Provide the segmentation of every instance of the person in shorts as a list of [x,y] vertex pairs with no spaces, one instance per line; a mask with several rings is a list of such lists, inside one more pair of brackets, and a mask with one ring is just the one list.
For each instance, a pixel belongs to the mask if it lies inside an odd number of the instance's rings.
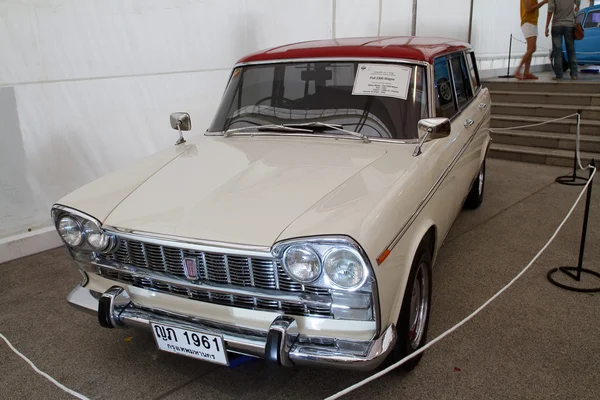
[[[536,0],[520,0],[521,20],[521,26],[523,34],[527,42],[527,49],[515,74],[516,79],[538,79],[538,77],[530,73],[530,68],[534,52],[535,54],[537,43],[538,29],[539,9],[543,6],[548,3],[548,0],[543,0],[539,2]],[[520,72],[523,67],[524,69],[523,73]]]

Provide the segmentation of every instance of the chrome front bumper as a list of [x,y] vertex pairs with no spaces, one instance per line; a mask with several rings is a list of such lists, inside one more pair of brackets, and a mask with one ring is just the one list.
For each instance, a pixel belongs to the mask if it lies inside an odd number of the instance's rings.
[[222,336],[229,352],[263,358],[287,367],[300,366],[320,366],[358,370],[372,370],[380,365],[392,349],[397,337],[394,325],[390,325],[377,339],[370,341],[351,341],[337,340],[331,345],[314,344],[300,338],[295,319],[290,316],[283,315],[274,319],[267,331],[248,329],[171,312],[167,310],[152,309],[132,302],[126,290],[120,286],[114,286],[103,293],[94,293],[81,286],[77,286],[68,296],[67,300],[72,306],[98,316],[100,325],[108,328],[129,327],[151,329],[151,322],[167,324],[184,329],[199,331]]

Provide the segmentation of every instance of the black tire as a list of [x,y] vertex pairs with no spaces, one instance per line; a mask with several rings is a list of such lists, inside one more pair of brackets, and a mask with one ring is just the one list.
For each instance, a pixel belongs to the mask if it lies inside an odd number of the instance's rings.
[[[402,303],[400,314],[397,321],[396,327],[398,337],[394,347],[384,362],[382,368],[388,367],[414,352],[426,344],[429,320],[431,304],[432,280],[432,258],[428,243],[422,243],[417,251],[412,265]],[[415,293],[414,288],[419,279],[416,279],[418,273],[427,275],[425,282],[422,282],[420,287],[426,286],[427,292],[424,296],[420,290],[417,295],[423,295],[426,300],[426,307],[424,314],[422,325],[420,320],[416,323],[420,328],[419,333],[415,334],[416,329],[410,329],[414,321],[411,321],[411,306],[414,306],[412,299]],[[403,363],[400,367],[406,371],[410,371],[416,367],[424,354],[422,353]]]
[[484,160],[476,178],[466,199],[464,204],[464,208],[469,209],[476,209],[482,204],[483,200],[485,186],[485,182],[486,164]]

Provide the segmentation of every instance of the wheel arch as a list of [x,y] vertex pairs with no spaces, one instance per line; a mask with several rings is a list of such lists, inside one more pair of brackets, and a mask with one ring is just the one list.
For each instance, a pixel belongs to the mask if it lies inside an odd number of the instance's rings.
[[406,289],[411,268],[418,251],[422,245],[426,245],[431,254],[432,262],[433,266],[438,252],[438,246],[440,242],[439,233],[437,226],[433,221],[429,221],[420,225],[411,236],[415,239],[408,244],[405,252],[406,256],[403,261],[403,270],[397,281],[397,290],[394,296],[393,303],[390,309],[389,318],[389,323],[396,323],[400,313],[404,296]]

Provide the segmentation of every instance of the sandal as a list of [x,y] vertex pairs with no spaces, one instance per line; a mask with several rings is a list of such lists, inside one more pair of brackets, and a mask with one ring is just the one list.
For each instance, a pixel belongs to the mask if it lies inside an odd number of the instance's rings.
[[532,74],[525,74],[523,78],[523,79],[530,80],[537,80],[540,79],[536,76]]

